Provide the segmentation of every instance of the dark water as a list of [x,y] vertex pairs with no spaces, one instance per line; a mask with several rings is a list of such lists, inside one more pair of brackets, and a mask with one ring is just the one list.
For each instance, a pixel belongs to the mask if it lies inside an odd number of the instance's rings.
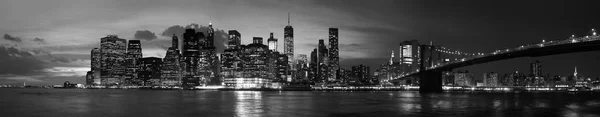
[[600,117],[600,93],[469,93],[465,92],[459,93],[422,94],[416,92],[271,92],[249,91],[191,91],[169,90],[162,91],[154,90],[95,90],[73,89],[0,89],[0,113],[2,117],[23,116],[100,116],[104,117],[115,116],[132,116],[149,117],[172,116],[220,116],[229,117],[233,116],[246,117],[286,117],[303,116],[312,117],[316,116],[335,117],[370,116],[374,117],[397,116],[570,116],[574,117],[583,116]]

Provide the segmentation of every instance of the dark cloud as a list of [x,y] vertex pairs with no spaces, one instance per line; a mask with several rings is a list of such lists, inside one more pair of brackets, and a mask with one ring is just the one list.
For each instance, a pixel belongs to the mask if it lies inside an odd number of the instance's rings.
[[148,41],[156,39],[157,37],[153,32],[146,30],[140,30],[136,31],[136,32],[134,36],[135,39],[148,40]]
[[0,47],[0,75],[5,74],[26,75],[42,69],[45,68],[44,63],[46,63],[36,58],[31,54],[29,52],[18,50],[17,48],[11,47]]
[[9,35],[10,34],[5,34],[4,37],[4,39],[16,42],[20,43],[21,41],[22,40],[18,37]]
[[[182,36],[185,31],[185,29],[189,28],[197,30],[195,31],[198,32],[202,32],[206,34],[208,29],[208,26],[204,26],[197,24],[193,23],[183,27],[185,26],[175,25],[170,27],[164,30],[161,34],[161,36],[170,37],[174,36],[172,35],[174,34],[179,37],[180,44],[183,40],[183,38]],[[228,37],[228,33],[223,30],[220,30],[215,28],[214,30],[215,32],[214,43],[215,41],[214,45],[217,49],[217,52],[223,52],[224,48],[226,47],[226,43],[225,43]]]
[[45,40],[46,39],[37,38],[37,36],[34,40],[33,38],[33,41],[38,43],[39,44],[47,44]]

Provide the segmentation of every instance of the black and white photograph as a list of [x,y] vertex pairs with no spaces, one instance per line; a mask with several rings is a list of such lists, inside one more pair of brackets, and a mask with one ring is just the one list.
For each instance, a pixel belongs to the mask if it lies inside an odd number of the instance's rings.
[[600,117],[600,24],[600,0],[595,0],[0,0],[0,65],[0,117]]

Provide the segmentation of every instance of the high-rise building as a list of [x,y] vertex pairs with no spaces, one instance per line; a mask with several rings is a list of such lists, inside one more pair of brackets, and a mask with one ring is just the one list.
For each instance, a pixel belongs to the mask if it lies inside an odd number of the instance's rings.
[[100,72],[101,74],[101,68],[102,54],[100,49],[98,48],[93,48],[91,52],[91,64],[92,80],[92,84],[86,84],[89,85],[100,85],[101,83],[101,77]]
[[294,33],[293,28],[290,24],[290,16],[288,12],[288,24],[284,29],[284,55],[285,53],[288,57],[289,66],[292,68],[292,72],[294,68],[294,62],[293,64],[294,58]]
[[236,30],[229,30],[228,33],[229,31],[228,35],[229,33],[228,43],[227,41],[228,46],[226,47],[231,48],[235,48],[241,45],[241,34]]
[[308,62],[307,55],[305,54],[298,54],[296,66],[296,72],[295,76],[293,80],[296,82],[304,82],[308,81],[309,70],[308,65],[309,64]]
[[126,63],[127,66],[125,83],[130,84],[136,84],[140,83],[141,80],[137,79],[137,73],[136,73],[139,69],[139,59],[142,58],[142,53],[141,44],[140,40],[129,40],[127,46]]
[[271,31],[270,36],[267,41],[268,43],[269,50],[273,51],[273,52],[277,51],[277,39],[273,37],[273,33]]
[[354,66],[352,66],[352,73],[353,81],[357,81],[364,84],[367,83],[369,83],[372,79],[370,75],[370,68],[371,67],[360,64],[362,65]]
[[335,79],[339,79],[338,75],[337,77],[339,70],[339,56],[338,39],[339,37],[338,32],[338,28],[329,28],[329,50],[329,60],[330,58],[329,64],[331,69],[330,70],[330,74],[331,78]]
[[488,87],[495,87],[499,86],[500,81],[499,83],[498,73],[492,72],[488,73],[484,73],[483,78],[484,85]]
[[404,70],[406,70],[402,72],[412,72],[417,70],[418,68],[419,70],[419,64],[420,58],[419,60],[420,51],[419,44],[416,40],[412,40],[410,41],[404,41],[400,43],[400,52],[399,56],[401,65],[402,65]]
[[93,71],[100,70],[101,68],[101,59],[102,61],[101,54],[102,54],[100,49],[98,48],[93,48],[91,51],[91,70]]
[[176,49],[179,50],[179,42],[178,37],[174,34],[173,33],[172,40],[172,46],[170,46]]
[[248,45],[242,45],[241,50],[240,57],[243,63],[242,65],[243,71],[242,77],[231,78],[227,78],[224,82],[226,86],[230,87],[241,88],[258,88],[267,86],[271,83],[271,79],[268,77],[271,73],[268,68],[269,54],[268,46],[263,44],[262,43],[262,38],[258,37],[253,37],[253,43]]
[[183,41],[183,50],[181,60],[182,74],[182,85],[185,87],[197,86],[200,85],[200,79],[198,75],[198,59],[200,52],[199,53],[200,45],[200,41],[199,37],[203,37],[203,33],[196,34],[196,31],[193,29],[186,29],[185,33],[183,35],[184,40]]
[[530,64],[531,76],[536,77],[541,77],[542,75],[542,66],[540,61],[539,60],[535,60],[537,61],[533,62]]
[[214,28],[213,30],[212,22],[209,22],[208,30],[207,31],[206,42],[205,42],[204,46],[213,47],[214,47]]
[[127,67],[125,63],[126,53],[126,40],[120,38],[116,35],[108,35],[108,36],[101,38],[101,67],[100,72],[101,81],[102,85],[118,85],[122,83],[125,72]]
[[455,73],[454,74],[454,85],[459,86],[475,86],[474,79],[473,75],[472,74],[465,71],[465,72],[460,71]]
[[328,50],[324,43],[324,39],[320,39],[318,45],[318,46],[311,54],[311,64],[315,67],[312,67],[313,76],[314,76],[311,82],[318,83],[323,83],[332,79],[329,78],[331,78],[329,72],[330,72],[329,59],[328,54],[329,56]]
[[161,79],[162,77],[161,84],[163,85],[172,86],[176,86],[181,85],[181,78],[182,78],[181,74],[180,57],[179,51],[180,50],[175,47],[170,47],[167,51],[167,52],[164,59],[163,60],[163,64],[161,70],[162,74]]
[[279,54],[279,52],[274,52],[277,58],[276,59],[276,67],[277,71],[276,76],[275,74],[277,80],[283,82],[291,82],[292,79],[290,78],[288,78],[289,69],[287,55],[283,54]]
[[253,37],[253,43],[251,44],[263,44],[263,38],[261,37]]
[[140,70],[138,73],[138,77],[143,80],[142,81],[144,86],[153,86],[162,85],[161,82],[162,78],[161,77],[162,73],[161,71],[162,59],[157,57],[146,57],[140,59]]

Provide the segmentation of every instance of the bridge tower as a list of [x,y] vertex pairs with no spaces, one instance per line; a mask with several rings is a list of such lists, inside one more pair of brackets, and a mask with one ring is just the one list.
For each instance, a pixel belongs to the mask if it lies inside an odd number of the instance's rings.
[[424,93],[429,93],[442,92],[442,71],[430,71],[425,68],[429,67],[433,64],[435,59],[434,57],[436,49],[435,50],[436,47],[432,45],[420,45],[420,51],[419,55],[421,59],[419,61],[419,71],[422,71],[419,75],[419,92]]

